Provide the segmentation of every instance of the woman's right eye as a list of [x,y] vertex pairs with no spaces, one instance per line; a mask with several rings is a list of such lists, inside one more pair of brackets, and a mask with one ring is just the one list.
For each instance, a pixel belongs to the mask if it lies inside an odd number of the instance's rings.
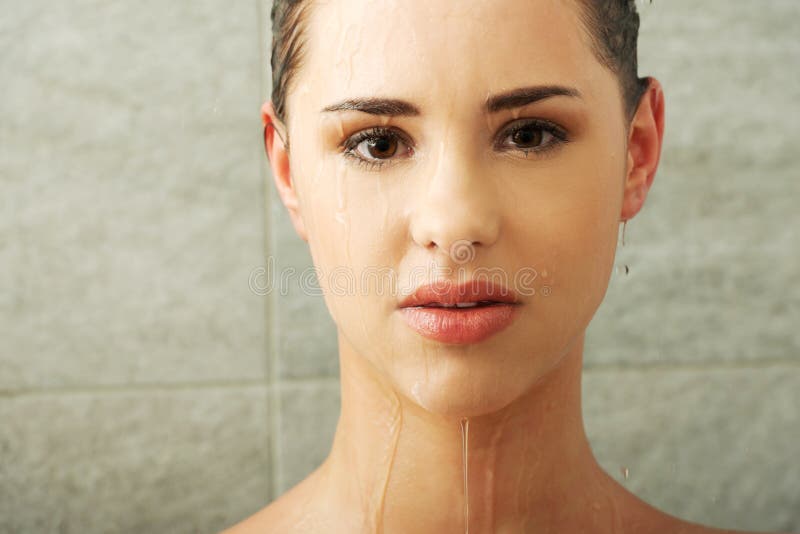
[[343,144],[343,152],[346,157],[354,159],[356,163],[369,169],[380,168],[393,159],[395,155],[399,154],[407,156],[411,154],[411,148],[401,135],[392,129],[377,127],[357,133]]

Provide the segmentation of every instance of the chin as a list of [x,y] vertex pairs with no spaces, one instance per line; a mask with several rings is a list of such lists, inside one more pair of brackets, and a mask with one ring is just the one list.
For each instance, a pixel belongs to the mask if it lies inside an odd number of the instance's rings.
[[[411,403],[436,416],[455,419],[480,417],[501,411],[523,395],[525,389],[512,383],[509,376],[505,381],[501,378],[489,377],[485,380],[480,380],[474,372],[468,381],[459,380],[454,377],[444,381],[431,379],[426,382],[422,380],[414,381],[410,387],[403,386],[399,390]],[[502,383],[502,387],[497,388],[496,383]]]

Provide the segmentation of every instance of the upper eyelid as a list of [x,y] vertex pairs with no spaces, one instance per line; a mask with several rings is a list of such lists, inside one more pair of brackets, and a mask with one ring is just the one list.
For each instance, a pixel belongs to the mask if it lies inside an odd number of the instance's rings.
[[499,131],[499,135],[506,135],[510,132],[529,126],[535,126],[540,128],[540,129],[554,133],[561,137],[567,137],[568,133],[565,128],[549,120],[533,118],[526,119],[517,119],[507,122]]
[[371,137],[380,137],[383,135],[389,134],[397,136],[400,140],[409,145],[413,146],[409,136],[395,127],[385,126],[376,126],[360,130],[347,137],[340,145],[343,149],[352,149],[365,140]]

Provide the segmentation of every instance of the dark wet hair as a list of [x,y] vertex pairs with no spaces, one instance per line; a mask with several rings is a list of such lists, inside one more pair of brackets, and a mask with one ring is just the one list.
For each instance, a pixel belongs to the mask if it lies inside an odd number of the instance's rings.
[[630,119],[637,109],[639,102],[649,83],[649,77],[638,78],[638,39],[640,20],[637,10],[635,0],[579,0],[582,10],[582,19],[593,44],[593,49],[599,61],[616,74],[619,81],[627,115]]
[[[576,0],[581,7],[581,18],[590,37],[595,54],[600,62],[615,73],[619,81],[626,111],[629,118],[633,115],[648,84],[648,78],[639,78],[637,72],[637,46],[639,26],[639,17],[634,0]],[[305,23],[314,0],[274,0],[271,12],[272,32],[271,64],[272,72],[272,100],[277,118],[286,125],[286,100],[289,87],[301,66],[305,52]]]

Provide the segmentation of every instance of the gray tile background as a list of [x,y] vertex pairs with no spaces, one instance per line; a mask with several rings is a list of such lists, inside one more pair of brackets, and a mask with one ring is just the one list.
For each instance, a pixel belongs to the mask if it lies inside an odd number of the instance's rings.
[[[258,106],[268,94],[268,0],[224,4],[210,1],[114,3],[32,1],[0,4],[0,208],[0,532],[213,532],[253,512],[300,480],[325,458],[336,423],[339,399],[335,332],[320,297],[306,297],[296,288],[259,297],[247,287],[252,271],[275,258],[275,268],[310,266],[310,259],[272,192],[259,140]],[[749,2],[660,0],[642,4],[641,72],[658,76],[667,93],[667,137],[661,168],[645,209],[629,225],[617,262],[630,266],[630,275],[616,275],[587,336],[584,396],[586,427],[601,465],[641,497],[671,513],[719,527],[800,531],[800,468],[795,460],[800,440],[800,255],[798,249],[800,182],[797,167],[800,43],[795,35],[800,6],[795,0]]]
[[254,266],[264,263],[266,237],[259,111],[262,68],[258,3],[224,5],[219,2],[3,2],[0,19],[0,287],[0,533],[211,532],[254,512],[272,497],[266,301],[250,292],[247,279]]

